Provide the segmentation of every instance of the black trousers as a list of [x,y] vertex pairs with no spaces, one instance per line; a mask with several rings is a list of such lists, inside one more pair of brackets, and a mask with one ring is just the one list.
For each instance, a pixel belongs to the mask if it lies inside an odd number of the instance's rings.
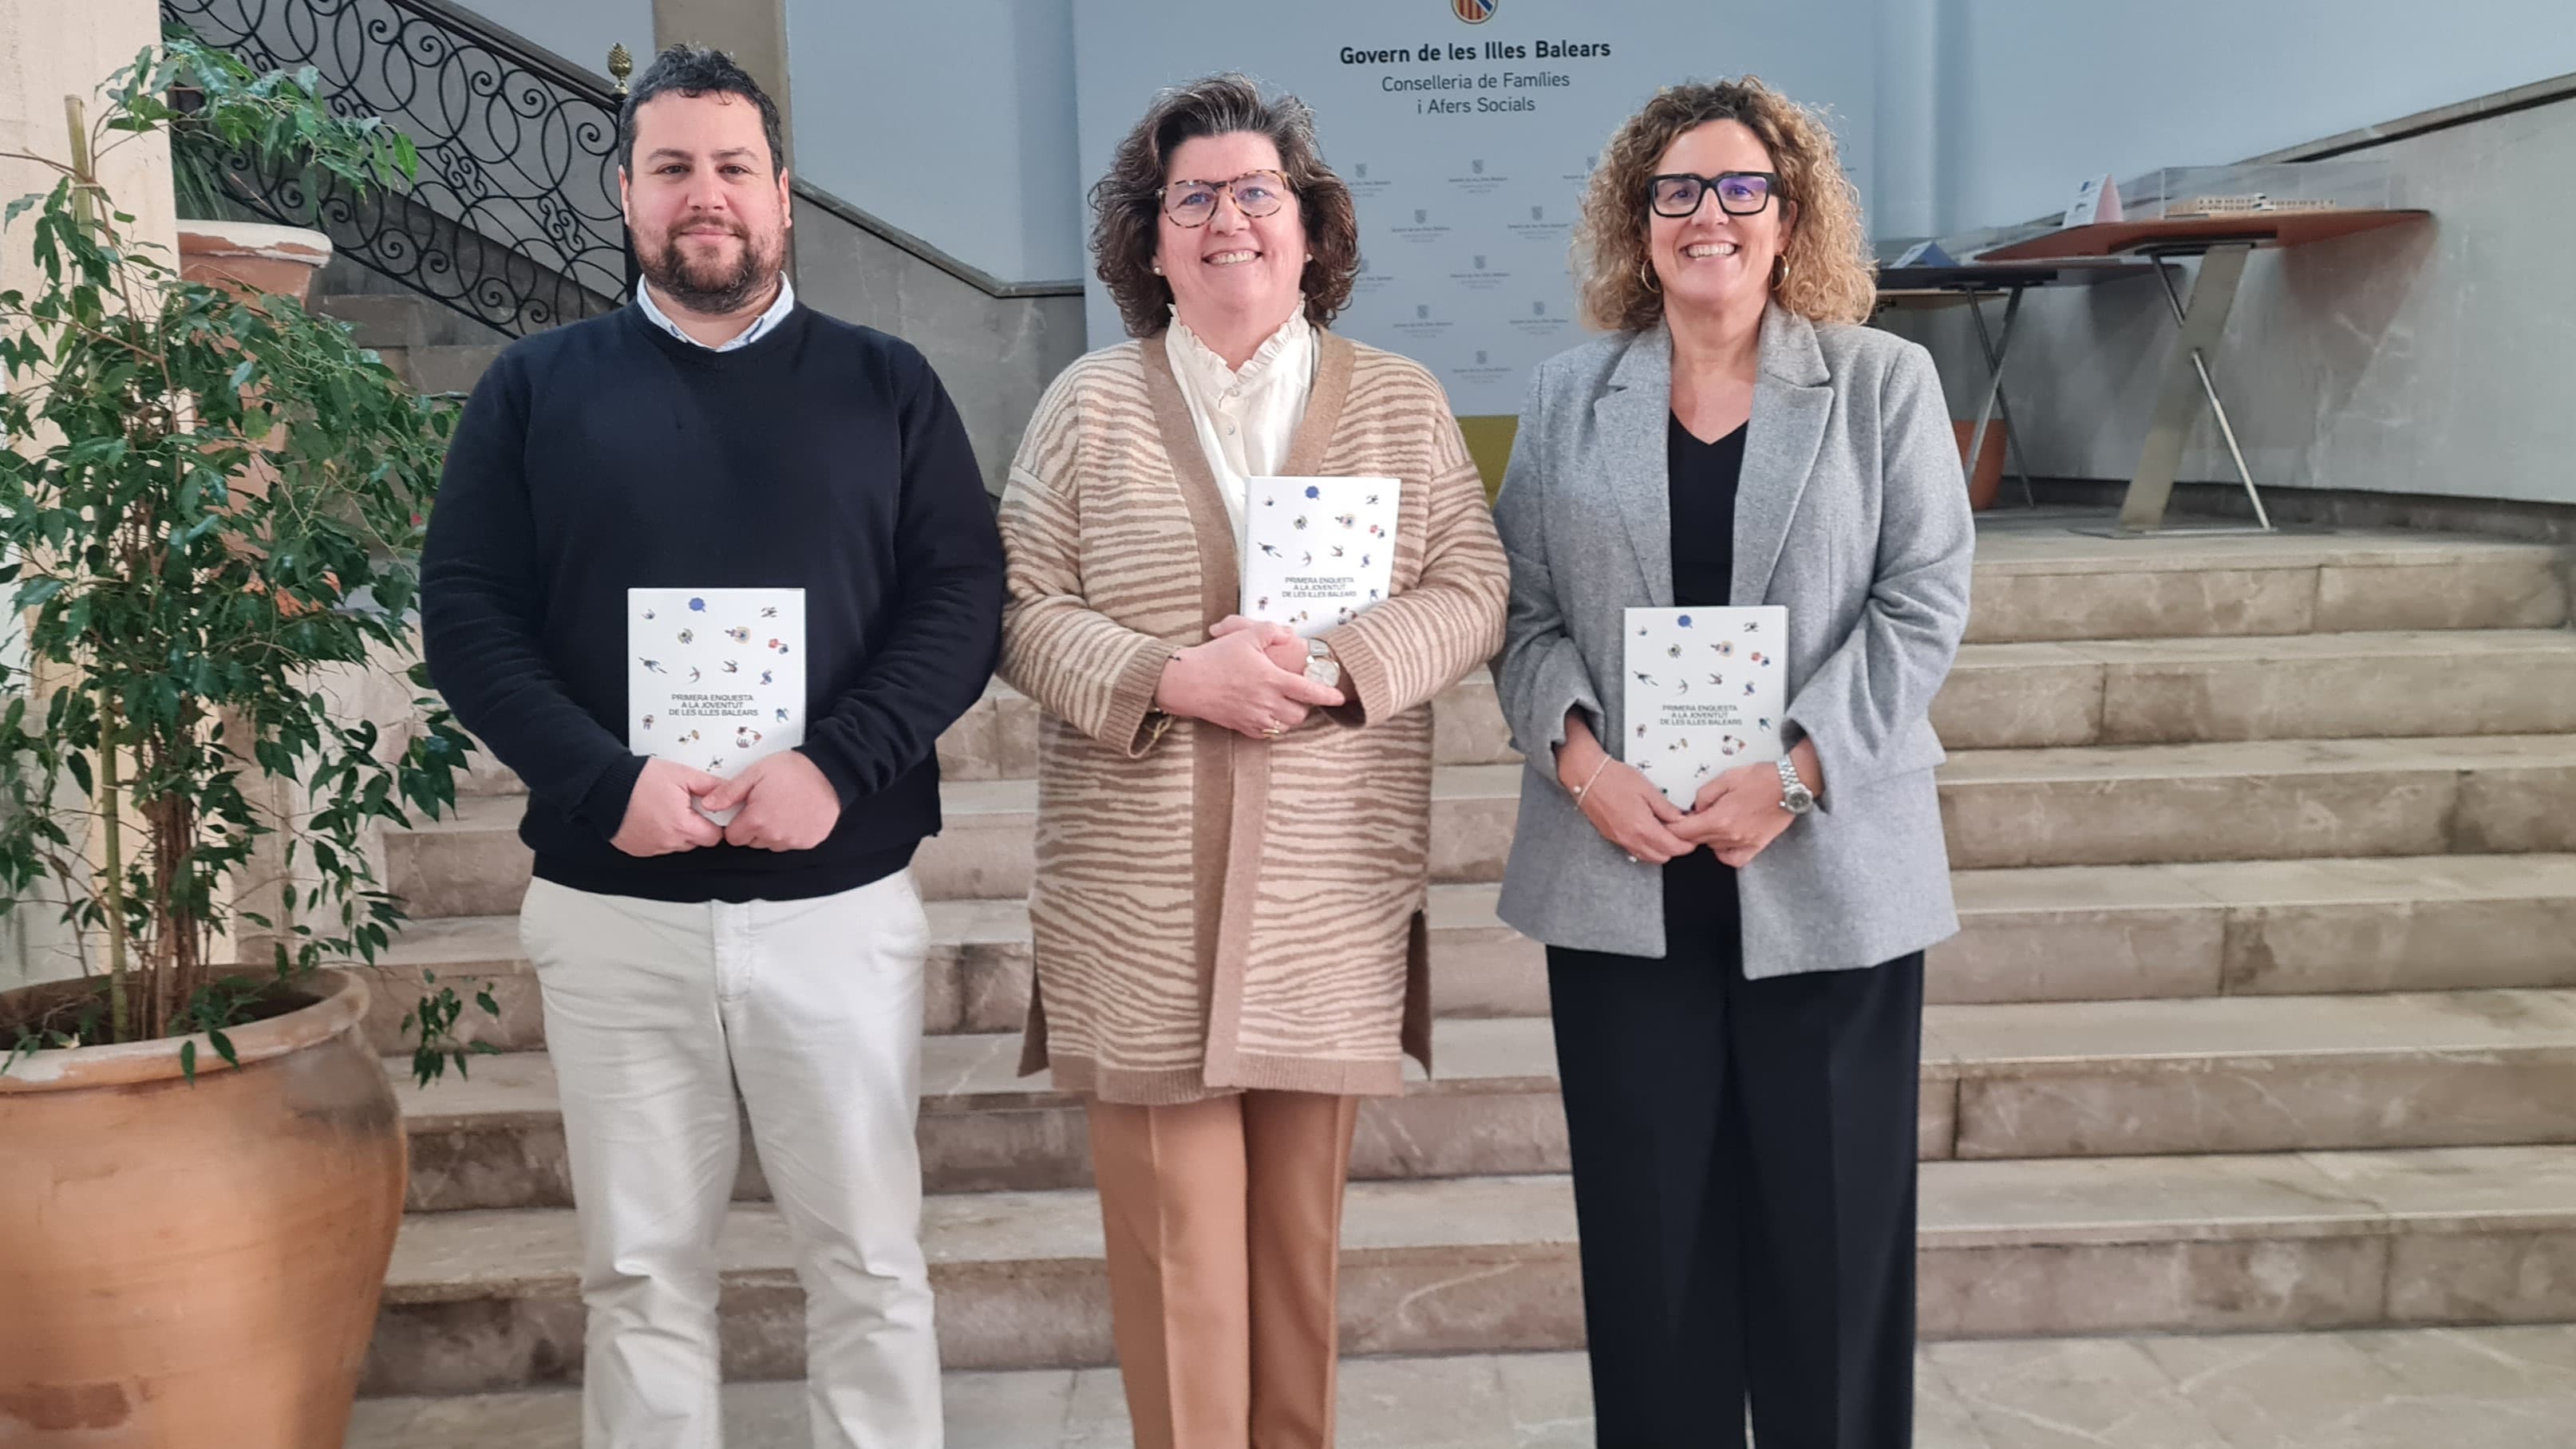
[[1598,1449],[1689,1449],[1744,1445],[1747,1404],[1758,1449],[1904,1449],[1912,1442],[1916,1165],[1923,963],[1920,952],[1866,969],[1744,980],[1735,875],[1703,850],[1666,866],[1667,957],[1660,959],[1549,948],[1553,1024],[1570,1133]]

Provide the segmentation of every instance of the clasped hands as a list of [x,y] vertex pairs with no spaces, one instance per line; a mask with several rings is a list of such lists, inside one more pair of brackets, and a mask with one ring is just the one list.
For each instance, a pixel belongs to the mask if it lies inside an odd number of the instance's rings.
[[[813,761],[799,751],[787,750],[761,758],[729,780],[660,757],[648,760],[634,788],[613,846],[632,856],[659,856],[725,843],[775,852],[811,849],[830,835],[841,809],[836,789]],[[729,823],[719,827],[708,815],[741,807]]]
[[[1782,806],[1781,780],[1775,763],[1757,762],[1728,769],[1701,785],[1688,812],[1679,809],[1638,770],[1608,755],[1582,720],[1569,720],[1568,739],[1557,755],[1559,781],[1570,793],[1580,790],[1579,807],[1600,834],[1641,863],[1659,865],[1705,846],[1730,868],[1749,863],[1798,818]],[[1801,774],[1812,781],[1817,773],[1801,758]]]
[[1343,692],[1304,677],[1308,647],[1291,628],[1235,615],[1214,624],[1205,643],[1177,650],[1164,667],[1154,698],[1155,707],[1168,715],[1199,720],[1257,739],[1274,738],[1303,724],[1313,709],[1338,707],[1345,702]]

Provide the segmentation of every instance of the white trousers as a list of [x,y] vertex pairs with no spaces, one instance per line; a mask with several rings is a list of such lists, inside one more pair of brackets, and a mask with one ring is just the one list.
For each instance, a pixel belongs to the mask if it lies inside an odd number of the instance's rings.
[[537,879],[524,900],[520,930],[542,990],[549,1053],[557,1074],[583,1250],[585,1449],[720,1449],[717,1243],[739,1164],[738,1089],[775,1202],[793,1241],[806,1304],[808,1397],[816,1449],[938,1449],[943,1428],[932,1297],[919,1238],[921,1183],[916,1135],[927,921],[908,871],[846,893],[802,901],[681,904],[590,894]]

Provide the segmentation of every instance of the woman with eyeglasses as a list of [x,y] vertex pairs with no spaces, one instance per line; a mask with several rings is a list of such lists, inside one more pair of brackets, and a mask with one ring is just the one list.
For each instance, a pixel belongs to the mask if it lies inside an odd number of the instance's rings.
[[[1139,1449],[1325,1449],[1333,1443],[1338,1226],[1359,1098],[1399,1092],[1403,1055],[1429,1062],[1425,922],[1434,695],[1490,658],[1501,642],[1507,571],[1477,474],[1438,383],[1419,365],[1328,332],[1359,267],[1350,192],[1321,160],[1307,107],[1228,74],[1165,91],[1121,144],[1092,197],[1096,264],[1134,339],[1080,358],[1042,399],[1011,469],[1000,520],[1009,560],[1002,674],[1043,708],[1036,871],[1029,905],[1036,978],[1023,1065],[1084,1096],[1106,1236],[1114,1337]],[[1238,617],[1238,552],[1252,477],[1330,475],[1396,479],[1393,533],[1347,540],[1351,553],[1392,552],[1389,597],[1313,639]]]
[[[1924,949],[1956,931],[1933,768],[1944,756],[1926,716],[1967,621],[1972,525],[1940,383],[1923,349],[1866,327],[1875,289],[1857,202],[1822,120],[1752,79],[1668,88],[1619,129],[1589,183],[1577,238],[1586,320],[1614,334],[1547,361],[1535,374],[1496,511],[1513,578],[1498,695],[1528,765],[1500,907],[1504,921],[1547,944],[1554,1031],[1570,1138],[1598,1441],[1606,1449],[1742,1444],[1747,1409],[1764,1449],[1900,1449],[1911,1441],[1917,1104]],[[1681,810],[1625,760],[1623,609],[1784,604],[1787,759],[1718,770]]]

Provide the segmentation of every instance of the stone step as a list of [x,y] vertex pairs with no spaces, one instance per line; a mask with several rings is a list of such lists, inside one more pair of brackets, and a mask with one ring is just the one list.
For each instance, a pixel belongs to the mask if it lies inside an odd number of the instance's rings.
[[[1920,1329],[1929,1338],[2482,1324],[2576,1320],[2576,1147],[2495,1147],[2377,1152],[1926,1163],[1921,1174]],[[1343,1348],[1356,1356],[1574,1349],[1583,1338],[1571,1195],[1562,1176],[1532,1176],[1353,1183],[1347,1201],[1340,1289]],[[582,1357],[577,1230],[568,1209],[412,1214],[396,1245],[364,1384],[370,1395],[479,1393],[566,1381]],[[934,1196],[924,1214],[944,1364],[958,1370],[1065,1368],[1107,1364],[1111,1355],[1096,1199],[1079,1190]],[[794,1378],[802,1372],[801,1298],[784,1221],[766,1204],[735,1207],[721,1243],[723,1370],[732,1379]]]
[[[1935,1004],[2576,987],[2576,855],[2538,854],[1954,871],[1962,933],[1928,953],[1926,998]],[[404,1050],[397,1028],[426,970],[461,988],[488,984],[503,1014],[496,1020],[469,1012],[459,1034],[512,1052],[543,1047],[542,1013],[512,915],[413,921],[393,945],[375,982],[368,1028],[379,1054]],[[1016,1031],[1026,1011],[1031,948],[1024,904],[1014,901],[930,902],[933,947],[927,965],[926,1026],[931,1033]],[[1497,920],[1493,884],[1433,885],[1428,896],[1434,1009],[1445,1017],[1539,1016],[1549,1010],[1543,949]]]
[[[2576,732],[2576,631],[2527,629],[2428,631],[1965,645],[1931,715],[1942,739],[1953,750],[2004,748]],[[1039,711],[1034,702],[996,680],[978,703],[940,738],[939,759],[945,781],[1026,779],[1036,775]],[[1481,669],[1435,701],[1435,761],[1446,766],[1517,761],[1488,675]],[[479,754],[459,793],[524,793],[524,787],[487,754]]]
[[[2416,1449],[2430,1441],[2492,1449],[2559,1449],[2554,1425],[2576,1419],[2576,1325],[2527,1325],[2483,1328],[2349,1330],[2340,1332],[1946,1341],[1919,1346],[1915,1356],[1915,1449],[2012,1449],[2061,1444],[2174,1444],[2216,1449]],[[1337,1441],[1348,1449],[1591,1449],[1594,1433],[1587,1365],[1579,1353],[1346,1358],[1341,1366]],[[1115,1369],[948,1373],[944,1380],[950,1449],[1133,1449]],[[580,1449],[579,1390],[541,1389],[494,1395],[361,1400],[346,1442],[350,1449]],[[729,1383],[723,1388],[726,1443],[736,1449],[802,1449],[811,1442],[802,1382]]]
[[1927,1000],[1959,1003],[2576,986],[2576,854],[2529,854],[2301,860],[1953,871],[1962,933],[1928,953]]
[[[543,1020],[535,977],[519,942],[516,915],[421,919],[406,926],[371,979],[369,1034],[380,1055],[406,1051],[399,1018],[415,1003],[425,972],[465,993],[487,985],[502,1011],[497,1019],[473,1010],[459,1023],[459,1039],[487,1041],[506,1053],[543,1048]],[[1031,944],[1025,904],[1018,901],[934,901],[927,904],[932,944],[926,965],[925,1028],[932,1034],[1017,1031],[1025,1018],[1029,991]],[[1433,995],[1441,1015],[1463,1017],[1544,1015],[1547,1005],[1543,950],[1495,918],[1492,885],[1432,886],[1428,902]]]
[[[990,682],[983,696],[940,737],[937,748],[942,782],[1034,778],[1036,773],[1040,713],[1035,703],[997,678]],[[1446,690],[1434,702],[1434,760],[1441,764],[1509,763],[1519,760],[1497,706],[1491,676],[1481,669]],[[469,773],[459,784],[459,794],[525,794],[525,786],[485,750],[469,760]]]
[[2576,634],[2563,630],[2431,631],[1967,645],[1932,707],[1932,721],[1946,745],[1957,749],[2576,732]]
[[469,395],[484,373],[497,361],[504,348],[502,344],[430,344],[376,348],[388,366],[415,390],[425,394]]
[[2005,867],[2576,850],[2576,735],[2555,734],[1970,751],[1953,752],[1939,779],[1951,865],[1963,869]]
[[2553,545],[2425,533],[2359,531],[2323,534],[2109,540],[2073,532],[2061,521],[1981,521],[1968,642],[2129,639],[2455,629],[2552,629],[2570,620],[2565,551]]
[[[2202,1449],[2411,1449],[2438,1442],[2470,1449],[2564,1449],[2560,1426],[2576,1421],[2576,1324],[2470,1328],[2349,1330],[2337,1332],[1936,1341],[1916,1349],[1914,1449],[2026,1449],[2062,1445],[2187,1445]],[[1347,1449],[1589,1449],[1595,1441],[1587,1363],[1578,1352],[1346,1358],[1340,1370],[1337,1439]],[[1113,1368],[948,1373],[943,1380],[949,1449],[1133,1449],[1117,1374]],[[346,1449],[580,1449],[580,1391],[563,1387],[478,1396],[368,1399],[357,1405]],[[724,1387],[725,1443],[733,1449],[808,1449],[811,1433],[801,1380],[735,1382]]]
[[[2458,992],[2325,998],[2256,998],[1929,1007],[1926,1014],[1919,1141],[1925,1160],[2576,1143],[2576,992]],[[1366,1180],[1564,1171],[1568,1163],[1550,1026],[1543,1018],[1439,1021],[1435,1028],[1435,1081],[1411,1068],[1408,1094],[1364,1104],[1351,1171]],[[570,1205],[571,1199],[552,1065],[539,1053],[485,1059],[470,1080],[414,1089],[405,1059],[387,1060],[405,1104],[412,1151],[412,1211]],[[925,1042],[920,1139],[926,1184],[934,1193],[1052,1189],[1091,1181],[1081,1101],[1017,1073],[1017,1034],[937,1036]],[[735,1193],[738,1200],[765,1199],[767,1189],[747,1140]]]
[[484,324],[430,298],[414,294],[372,293],[335,293],[317,299],[314,310],[351,324],[359,345],[376,349],[458,345],[506,346],[511,339]]
[[[530,877],[530,855],[515,833],[525,801],[513,796],[461,797],[452,815],[386,834],[387,886],[419,918],[498,915],[516,911]],[[942,785],[943,834],[924,842],[913,866],[926,900],[1024,899],[1031,876],[1036,788],[1034,779],[950,781]],[[1498,880],[1515,820],[1520,765],[1440,766],[1433,787],[1432,876],[1440,882]]]
[[[2576,850],[2576,734],[1965,751],[1952,754],[1939,788],[1952,865],[1958,869]],[[528,880],[528,854],[515,835],[521,802],[509,797],[462,798],[451,817],[386,835],[388,887],[420,918],[514,912]],[[1022,899],[1030,886],[1036,799],[1034,780],[986,780],[943,785],[944,834],[923,844],[914,866],[926,899]],[[1442,883],[1499,880],[1515,827],[1522,766],[1439,766],[1432,787],[1431,876]]]

